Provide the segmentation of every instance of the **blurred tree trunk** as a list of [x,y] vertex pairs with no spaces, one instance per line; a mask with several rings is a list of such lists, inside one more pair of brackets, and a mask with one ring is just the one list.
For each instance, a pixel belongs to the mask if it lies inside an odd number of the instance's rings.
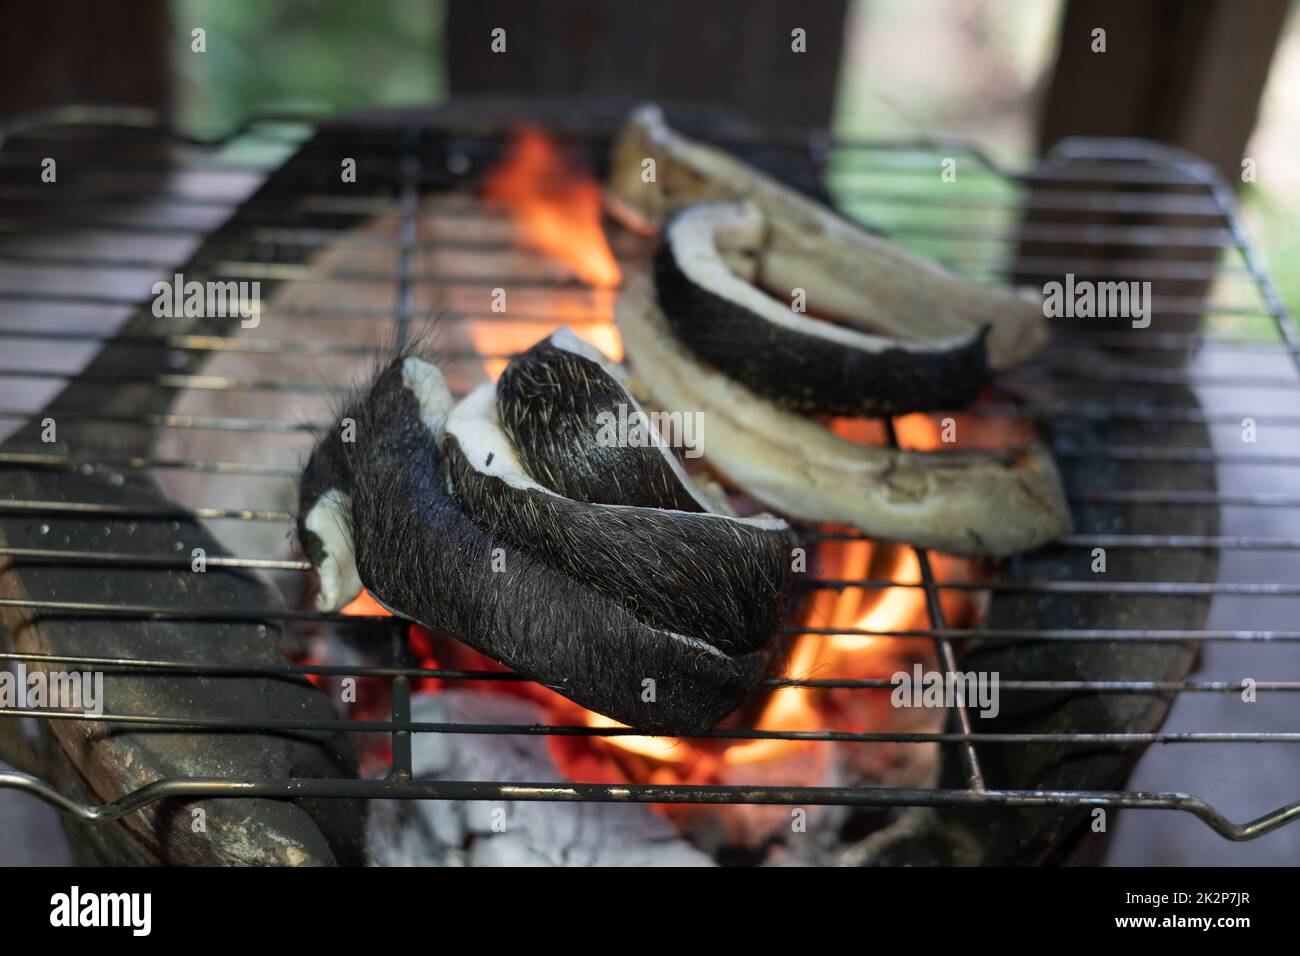
[[167,0],[132,0],[128,3],[107,3],[93,0],[0,0],[0,116],[7,118],[38,109],[75,103],[122,104],[151,107],[167,115],[171,105],[170,60],[171,22]]
[[[1057,58],[1040,119],[1038,143],[1043,155],[1070,136],[1140,138],[1170,144],[1211,162],[1230,186],[1241,184],[1241,159],[1255,123],[1270,64],[1286,15],[1288,0],[1143,0],[1069,0],[1065,8]],[[1088,230],[1223,228],[1220,215],[1163,215],[1035,208],[1024,217],[1027,226],[1071,227],[1082,239],[1072,242],[1020,241],[1015,276],[1020,283],[1037,285],[1061,275],[1045,275],[1031,266],[1034,261],[1079,262],[1075,278],[1095,281],[1150,280],[1155,298],[1176,305],[1155,315],[1155,328],[1162,332],[1197,333],[1221,249],[1213,240],[1196,244],[1119,242],[1104,244],[1087,240]],[[1190,180],[1186,186],[1125,184],[1128,192],[1205,198],[1205,188]],[[1106,182],[1045,182],[1036,185],[1048,193],[1069,190],[1103,192],[1114,187]],[[1182,362],[1192,354],[1174,351],[1147,355],[1149,364]],[[1056,327],[1095,328],[1095,320],[1056,320]],[[1058,174],[1065,168],[1059,151],[1051,160]],[[1085,156],[1078,157],[1078,170],[1096,167]],[[1168,273],[1170,269],[1187,271],[1181,278]]]
[[[612,2],[605,0],[449,0],[447,32],[451,94],[491,94],[504,97],[577,97],[610,105],[654,99],[661,102],[726,107],[764,125],[828,127],[840,68],[846,0],[793,4],[779,0],[660,0],[650,3]],[[504,29],[505,52],[492,52],[493,30]],[[807,52],[795,52],[795,30],[802,30]]]
[[[1288,0],[1141,0],[1069,0],[1065,8],[1056,63],[1041,116],[1038,141],[1043,152],[1065,137],[1076,135],[1150,138],[1182,147],[1216,164],[1229,183],[1240,182],[1240,161],[1257,117],[1259,103],[1288,8]],[[1105,52],[1094,52],[1094,31],[1105,30]]]

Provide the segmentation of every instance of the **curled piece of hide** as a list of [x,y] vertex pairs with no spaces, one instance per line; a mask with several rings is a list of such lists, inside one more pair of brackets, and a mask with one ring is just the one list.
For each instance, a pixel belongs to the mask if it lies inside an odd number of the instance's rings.
[[[770,235],[762,210],[754,201],[745,201],[701,203],[673,214],[664,227],[654,266],[659,305],[679,339],[701,358],[764,397],[797,411],[833,414],[891,415],[964,406],[974,400],[989,375],[985,343],[987,329],[928,342],[887,338],[812,317],[767,294],[737,271],[734,262],[747,273],[761,260]],[[799,288],[815,289],[820,281],[820,263],[809,259]]]
[[[618,378],[622,371],[601,353],[565,328],[511,359],[496,385],[501,423],[526,470],[538,482],[562,496],[584,501],[700,512],[716,510],[717,505],[706,499],[685,475],[681,465],[655,428],[650,427],[639,404]],[[638,426],[644,442],[601,440],[610,423]]]
[[801,520],[851,524],[873,537],[902,541],[953,554],[1004,556],[1041,545],[1070,529],[1070,518],[1056,466],[1045,449],[1035,446],[999,452],[910,452],[854,443],[837,437],[819,423],[783,409],[750,391],[743,385],[703,366],[673,335],[645,278],[629,282],[620,295],[615,316],[634,373],[647,401],[660,408],[701,410],[709,424],[708,460],[738,487],[778,512]]
[[[448,416],[441,445],[454,495],[477,524],[494,537],[526,550],[615,600],[649,625],[701,639],[729,654],[766,648],[780,620],[795,538],[785,521],[767,516],[739,518],[702,510],[703,494],[691,491],[685,472],[668,470],[667,479],[697,505],[691,512],[660,506],[655,497],[670,497],[651,484],[639,496],[648,506],[591,503],[562,496],[530,478],[501,424],[496,407],[514,408],[520,402],[513,390],[484,385],[472,392]],[[533,366],[547,357],[581,376],[564,394],[578,397],[578,407],[566,412],[547,405],[546,396],[524,401],[553,423],[557,432],[574,435],[587,426],[587,440],[571,450],[597,446],[599,413],[632,399],[599,363],[552,344],[554,338],[514,361]],[[671,462],[669,449],[614,445],[601,449],[612,454],[611,472],[620,473],[618,455],[636,460],[646,451]]]
[[[808,198],[724,152],[691,140],[668,128],[658,106],[644,106],[631,114],[613,150],[606,192],[607,205],[624,223],[647,232],[660,229],[674,211],[705,201],[751,199],[761,208],[770,232],[753,279],[767,289],[805,289],[811,311],[839,317],[889,337],[922,341],[974,335],[989,327],[987,343],[989,364],[997,370],[1023,362],[1047,341],[1047,326],[1040,301],[1006,289],[973,283],[865,231]],[[654,160],[653,181],[645,180],[645,160]]]
[[[450,492],[448,458],[462,442],[449,436],[447,457],[438,446],[453,403],[439,370],[415,356],[400,356],[381,372],[366,394],[340,417],[355,419],[355,442],[343,442],[341,428],[325,438],[312,455],[302,479],[299,530],[307,555],[322,577],[321,594],[345,595],[345,583],[353,574],[378,601],[398,615],[450,633],[471,646],[586,707],[654,734],[685,735],[706,731],[744,700],[766,672],[766,654],[757,650],[730,654],[705,639],[649,624],[614,597],[551,564],[531,548],[512,545],[475,522]],[[466,413],[464,425],[472,430],[481,419]]]

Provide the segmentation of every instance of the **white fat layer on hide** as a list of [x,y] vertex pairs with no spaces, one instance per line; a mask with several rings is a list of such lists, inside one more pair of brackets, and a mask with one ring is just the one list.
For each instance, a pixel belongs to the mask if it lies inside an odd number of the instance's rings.
[[578,355],[597,364],[623,386],[631,416],[637,416],[651,440],[652,446],[657,450],[681,485],[704,511],[716,514],[729,514],[729,509],[714,499],[694,482],[668,444],[653,425],[651,419],[626,386],[626,374],[623,368],[612,361],[599,349],[582,339],[567,327],[560,327],[550,337],[549,342],[558,348]]
[[722,659],[729,659],[727,654],[708,642],[691,636],[669,631],[663,631],[669,638],[692,648]]
[[439,436],[453,405],[451,393],[444,376],[437,367],[414,356],[409,356],[403,361],[402,370],[403,383],[415,396],[419,405],[422,420],[435,436]]
[[[474,389],[453,408],[443,428],[443,438],[454,437],[471,467],[478,473],[495,478],[520,491],[536,491],[561,500],[565,497],[535,481],[528,475],[500,421],[496,404],[495,383],[486,383]],[[704,519],[734,522],[764,530],[780,530],[789,527],[784,520],[770,515],[741,518],[709,512],[701,513],[667,509],[653,509],[669,515],[678,515],[688,519]],[[643,511],[648,510],[637,506],[614,504],[600,504],[601,509]]]
[[[958,348],[971,342],[972,335],[961,335],[924,342],[912,342],[857,331],[795,311],[789,304],[772,297],[734,272],[721,247],[742,247],[762,251],[766,227],[762,211],[755,202],[745,201],[702,203],[680,213],[669,222],[665,237],[677,266],[691,283],[745,309],[778,326],[862,351],[874,353],[896,348],[911,352],[940,352]],[[804,286],[815,288],[817,263],[809,261],[809,271]]]
[[307,515],[303,526],[322,541],[324,557],[317,569],[319,584],[316,606],[320,612],[329,612],[337,610],[355,598],[363,588],[357,569],[351,529],[351,500],[349,495],[335,487],[322,495]]

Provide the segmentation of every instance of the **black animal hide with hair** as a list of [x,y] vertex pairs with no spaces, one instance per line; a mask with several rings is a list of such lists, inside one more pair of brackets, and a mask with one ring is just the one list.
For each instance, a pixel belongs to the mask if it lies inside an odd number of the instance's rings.
[[535,480],[567,498],[606,504],[666,508],[697,512],[704,510],[678,479],[662,452],[652,447],[624,447],[603,445],[595,440],[598,429],[597,416],[604,411],[617,415],[619,404],[635,409],[636,403],[624,387],[590,359],[560,347],[546,339],[512,359],[500,378],[497,389],[499,418],[521,461]]
[[[767,646],[778,620],[789,561],[789,529],[772,537],[762,559],[739,560],[754,543],[729,532],[731,549],[708,551],[706,541],[648,523],[635,534],[582,503],[554,495],[547,504],[564,503],[546,520],[534,521],[499,513],[496,519],[474,521],[469,514],[503,508],[490,481],[475,484],[450,439],[445,454],[402,370],[412,356],[400,355],[381,372],[367,392],[340,416],[355,419],[355,442],[344,442],[337,428],[317,446],[302,477],[299,528],[305,551],[318,568],[329,545],[306,526],[305,517],[331,489],[348,495],[345,514],[361,582],[378,601],[401,616],[441,630],[586,707],[650,733],[687,736],[707,730],[744,701],[768,670]],[[704,549],[691,567],[699,572],[701,560],[733,563],[772,580],[753,597],[757,612],[741,607],[742,594],[717,594],[735,585],[715,575],[686,579],[674,562],[687,559],[692,542]],[[641,603],[591,570],[601,561],[628,561],[647,575]],[[585,531],[571,546],[599,549],[579,560],[560,554],[564,536],[545,542],[546,522],[583,524]],[[664,512],[666,521],[688,517],[730,526],[727,518]],[[450,490],[463,484],[476,507],[465,509]],[[717,623],[734,611],[736,618],[727,629]]]
[[[684,267],[683,254],[674,245],[679,226],[705,230],[712,203],[675,213],[665,228],[654,261],[654,276],[659,303],[677,338],[699,357],[762,396],[786,408],[805,413],[883,416],[965,407],[974,401],[990,376],[986,344],[989,326],[962,337],[933,342],[880,338],[877,348],[856,347],[828,337],[822,331],[833,323],[808,315],[801,328],[782,325],[713,289],[695,283]],[[806,263],[806,284],[815,288],[820,264],[811,258]],[[870,333],[869,328],[855,327],[853,332]]]

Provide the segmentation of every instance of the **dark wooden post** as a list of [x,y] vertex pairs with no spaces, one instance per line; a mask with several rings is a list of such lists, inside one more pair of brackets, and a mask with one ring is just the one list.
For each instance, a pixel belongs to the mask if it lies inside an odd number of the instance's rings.
[[[446,33],[452,94],[491,94],[503,97],[575,97],[589,103],[625,107],[642,100],[728,107],[764,125],[827,127],[839,74],[846,0],[793,4],[779,0],[660,0],[644,3],[593,0],[450,0]],[[493,30],[504,30],[505,53],[492,51]],[[806,53],[793,50],[795,29],[805,30]]]
[[[1284,0],[1069,0],[1064,13],[1056,64],[1041,115],[1038,140],[1042,152],[1070,135],[1140,137],[1178,145],[1214,163],[1229,182],[1240,182],[1240,160],[1254,125],[1267,75],[1289,4]],[[1094,52],[1093,30],[1105,30],[1105,52]]]
[[130,3],[110,4],[89,0],[42,0],[38,2],[0,1],[0,117],[11,117],[44,108],[83,103],[145,106],[167,113],[171,100],[168,46],[172,42],[169,4],[164,0],[134,0]]
[[[1043,153],[1070,136],[1121,137],[1155,140],[1182,148],[1212,163],[1231,186],[1241,183],[1241,161],[1255,122],[1269,67],[1288,8],[1288,0],[1140,0],[1069,0],[1063,18],[1057,58],[1041,114],[1038,141]],[[1210,287],[1208,276],[1221,251],[1212,244],[1198,246],[1066,244],[1024,241],[1019,248],[1022,264],[1035,256],[1093,262],[1091,269],[1076,268],[1077,277],[1100,281],[1134,278],[1131,272],[1145,262],[1205,266],[1206,278],[1161,278],[1153,264],[1153,292],[1163,301],[1179,301],[1183,308],[1155,316],[1157,331],[1190,333],[1200,329],[1200,316],[1193,304],[1204,301]],[[1049,208],[1029,212],[1026,223],[1102,227],[1220,228],[1223,223],[1218,215],[1131,215],[1118,212],[1056,211]],[[1203,186],[1129,186],[1129,192],[1205,196]],[[1106,189],[1106,184],[1083,182],[1070,186],[1048,181],[1043,189]],[[1179,353],[1146,356],[1149,362],[1182,358]],[[1043,282],[1045,277],[1025,273],[1018,278],[1033,285]],[[1090,327],[1085,320],[1057,324]]]

